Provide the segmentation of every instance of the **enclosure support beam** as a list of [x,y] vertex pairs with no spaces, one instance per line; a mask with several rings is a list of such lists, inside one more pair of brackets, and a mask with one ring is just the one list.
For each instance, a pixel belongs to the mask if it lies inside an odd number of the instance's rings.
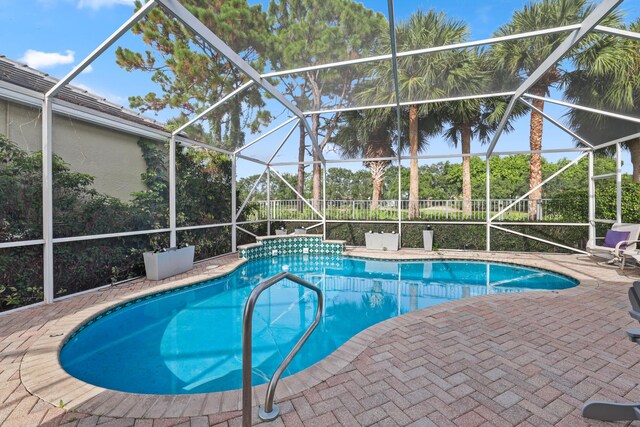
[[240,153],[244,150],[252,146],[261,140],[277,131],[288,124],[295,120],[300,121],[300,119],[296,117],[291,117],[286,121],[261,135],[252,141],[239,148],[235,150],[234,154]]
[[[357,163],[373,161],[391,161],[417,159],[442,159],[468,157],[484,157],[487,153],[481,153],[457,154],[429,155],[407,156],[380,157],[378,158],[360,158],[338,159],[330,159],[326,160],[326,164]],[[549,153],[561,153],[588,152],[592,148],[582,147],[570,147],[572,148],[556,149],[530,150],[507,151],[495,152],[492,155],[502,155],[525,154],[540,153],[538,154]],[[303,162],[271,162],[270,166],[293,166],[291,165],[323,163],[319,161],[308,160]],[[640,137],[640,133],[619,140],[621,141],[634,137]],[[601,144],[596,149],[603,147]],[[610,145],[614,145],[615,143],[607,143]]]
[[614,145],[618,143],[625,142],[633,139],[640,138],[640,131],[639,133],[635,133],[631,135],[630,135],[607,142],[608,143],[599,144],[593,149],[595,150],[599,150]]
[[[269,198],[269,190],[270,178],[269,173],[270,169],[269,164],[278,153],[287,141],[297,126],[300,122],[299,118],[294,125],[289,131],[283,140],[274,152],[266,164],[265,169],[262,173],[254,183],[249,193],[246,197],[236,215],[237,220],[241,213],[242,212],[257,188],[260,181],[266,172],[267,175],[267,195]],[[291,122],[292,120],[296,120],[295,116],[294,118],[281,125],[276,129],[275,128],[272,132],[280,128]],[[269,214],[269,210],[270,208],[269,203],[267,203],[268,216]],[[237,150],[234,156],[238,157]]]
[[324,218],[323,214],[316,209],[306,198],[302,195],[281,175],[274,169],[272,169],[272,172],[287,186],[306,204],[319,216],[320,216],[323,220]]
[[267,236],[271,236],[271,178],[270,180],[271,174],[271,167],[267,165],[266,186],[266,198],[267,202],[266,207],[267,232]]
[[401,125],[400,96],[397,61],[397,47],[395,27],[394,0],[388,0],[389,27],[390,35],[391,55],[393,74],[394,91],[396,101],[395,105],[396,109],[396,122],[397,144],[397,150],[398,172],[397,176],[398,182],[398,204],[397,208],[398,222],[398,233],[399,247],[402,248],[402,197],[401,184],[402,180],[401,167]]
[[191,13],[177,0],[156,0],[168,9],[173,16],[180,21],[187,27],[202,38],[217,51],[224,56],[235,66],[244,73],[300,119],[310,135],[315,149],[316,149],[321,160],[325,159],[316,139],[313,134],[309,125],[303,113],[276,88],[259,74],[255,69],[232,49]]
[[327,233],[326,210],[326,201],[327,197],[326,192],[326,188],[327,172],[326,161],[322,168],[323,173],[322,176],[322,192],[323,196],[322,213],[323,238],[325,241],[327,238]]
[[254,81],[250,81],[242,85],[207,108],[178,128],[173,132],[173,136],[178,134],[190,126],[194,123],[208,114],[216,108],[254,84]]
[[173,135],[176,139],[176,141],[182,143],[180,144],[196,146],[200,147],[227,155],[227,156],[231,156],[233,153],[227,150],[207,144],[189,139],[181,136],[174,133]]
[[175,135],[172,135],[170,139],[169,150],[169,206],[170,238],[170,247],[177,247],[176,224],[176,144]]
[[150,12],[152,8],[156,6],[156,0],[149,0],[117,30],[84,59],[70,72],[63,78],[56,83],[46,94],[45,97],[53,97],[61,90],[72,80],[90,65],[94,60],[100,56],[114,43],[123,35],[127,32],[138,22]]
[[640,34],[632,31],[624,30],[610,27],[606,26],[597,26],[596,29],[599,32],[611,35],[620,36],[636,40],[640,40]]
[[490,169],[490,157],[486,155],[485,159],[486,163],[486,180],[485,184],[486,198],[486,207],[485,205],[486,213],[485,223],[486,225],[486,250],[488,253],[491,249],[491,192]]
[[616,143],[616,223],[622,223],[622,172],[621,147],[620,143]]
[[544,239],[536,237],[531,235],[495,225],[491,225],[491,227],[502,231],[523,237],[544,243],[565,249],[582,254],[590,255],[588,252],[568,246]]
[[506,109],[504,115],[492,139],[486,154],[491,155],[506,125],[518,99],[523,95],[552,67],[571,49],[594,28],[614,9],[623,1],[621,0],[604,0],[593,9],[593,10],[583,21],[579,29],[575,30],[564,39],[558,46],[526,80],[519,86]]
[[42,195],[43,205],[42,209],[43,221],[43,270],[44,302],[49,303],[53,302],[54,296],[53,263],[53,165],[52,158],[53,154],[52,145],[52,101],[49,97],[45,97],[42,107]]
[[595,205],[595,182],[593,178],[594,174],[594,154],[592,150],[588,155],[588,212],[589,232],[588,239],[591,244],[595,244],[596,240]]
[[237,168],[236,156],[234,153],[231,157],[232,164],[231,175],[231,219],[232,223],[231,238],[231,252],[234,253],[237,251],[237,219],[236,215],[237,205],[237,196],[236,187],[237,185],[236,180],[237,172],[236,168]]
[[271,165],[271,164],[274,159],[278,154],[293,132],[297,127],[299,123],[300,125],[300,121],[299,119],[289,131],[283,140],[280,144],[266,163],[267,165]]
[[593,144],[589,143],[589,142],[566,127],[546,113],[525,100],[521,97],[519,100],[533,110],[548,120],[557,127],[577,140],[581,142],[590,148],[594,148]]
[[42,196],[43,206],[42,210],[43,230],[43,283],[44,303],[53,303],[54,295],[53,262],[53,166],[52,158],[53,154],[52,145],[52,98],[114,43],[153,8],[156,4],[156,0],[151,0],[144,5],[117,30],[101,44],[69,73],[59,81],[45,94],[42,105]]
[[622,114],[610,112],[590,107],[583,106],[551,98],[539,96],[527,93],[522,96],[529,98],[536,99],[562,106],[575,109],[619,119],[636,123],[640,123],[640,118],[629,116]]
[[258,237],[257,235],[247,230],[240,226],[237,226],[236,224],[236,228],[241,231],[256,238]]
[[234,211],[234,216],[237,220],[254,193],[257,188],[260,181],[265,174],[268,170],[268,166],[267,166],[260,176],[256,179],[253,185],[248,194],[245,198],[243,202],[237,212]]
[[575,164],[585,156],[589,153],[587,152],[581,154],[573,160],[555,172],[539,184],[532,188],[526,193],[515,200],[507,206],[491,217],[491,221],[499,217],[519,202],[527,197],[532,193],[550,181],[570,167]]
[[[425,48],[397,53],[397,57],[401,58],[419,55],[425,55],[438,52],[466,49],[473,47],[486,45],[552,34],[571,31],[580,28],[580,23],[570,25],[515,34],[472,41]],[[272,77],[295,74],[300,74],[311,71],[315,71],[327,69],[333,69],[365,63],[389,60],[393,58],[393,54],[385,54],[381,55],[341,61],[298,68],[271,72],[262,74],[262,77]],[[605,32],[609,27],[599,27]]]
[[0,243],[0,249],[31,246],[43,245],[45,240],[41,239],[36,239],[38,240],[15,241],[3,242]]
[[398,102],[383,104],[378,104],[353,107],[329,108],[330,109],[304,111],[305,116],[316,114],[329,114],[341,112],[358,111],[372,109],[378,109],[391,108],[398,105],[403,106],[450,102],[472,99],[479,99],[495,97],[503,97],[512,96],[516,93],[513,90],[508,92],[504,92],[470,95],[444,98],[426,99],[422,100]]
[[[398,228],[399,240],[401,243],[402,231],[402,168],[402,164],[400,156],[398,158],[397,185],[398,187],[397,202]],[[400,138],[398,135],[398,140]],[[399,112],[399,108],[397,111]]]

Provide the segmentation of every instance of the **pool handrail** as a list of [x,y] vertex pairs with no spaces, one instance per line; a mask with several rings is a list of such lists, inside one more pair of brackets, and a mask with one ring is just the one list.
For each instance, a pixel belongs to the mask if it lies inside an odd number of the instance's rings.
[[251,292],[245,305],[243,319],[242,340],[242,422],[244,427],[251,427],[252,389],[252,321],[254,308],[261,293],[282,280],[287,279],[316,293],[318,301],[315,319],[300,339],[277,368],[270,380],[267,389],[264,406],[259,406],[259,417],[266,421],[276,419],[279,415],[279,408],[273,402],[277,385],[281,375],[320,322],[323,310],[323,294],[320,288],[301,278],[289,272],[281,272],[259,283]]

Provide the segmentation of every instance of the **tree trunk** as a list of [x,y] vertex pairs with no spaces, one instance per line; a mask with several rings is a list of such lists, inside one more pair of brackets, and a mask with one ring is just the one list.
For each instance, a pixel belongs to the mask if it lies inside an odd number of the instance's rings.
[[[222,148],[222,129],[220,117],[217,115],[213,115],[209,120],[210,134],[212,146],[213,145],[217,147]],[[209,141],[207,141],[200,141],[205,143]]]
[[386,168],[389,162],[385,161],[374,161],[370,162],[366,162],[365,166],[370,170],[372,182],[372,188],[373,186],[372,194],[370,210],[374,211],[378,209],[379,205],[379,201],[382,194],[384,174]]
[[236,99],[231,105],[229,129],[229,142],[225,148],[232,151],[244,145],[244,135],[242,131],[241,119],[242,113],[242,106],[240,101]]
[[[321,191],[321,172],[320,155],[314,146],[313,153],[313,161],[314,159],[313,168],[313,204],[314,208],[320,211]],[[319,129],[319,115],[315,114],[312,117],[312,131],[316,139],[318,139]]]
[[630,152],[631,158],[631,162],[633,166],[633,183],[640,183],[640,138],[637,138],[628,142],[627,146]]
[[[299,147],[298,157],[297,184],[297,189],[298,193],[304,196],[305,170],[305,165],[300,162],[304,162],[305,158],[305,128],[301,122],[299,125],[300,132]],[[301,197],[298,196],[297,199],[298,199],[297,206],[298,211],[302,212],[305,206],[303,202]]]
[[[532,109],[530,120],[530,151],[542,150],[543,120],[543,116]],[[530,156],[530,170],[529,189],[531,190],[542,182],[542,158],[540,153],[532,153]],[[537,210],[539,201],[542,195],[542,188],[538,188],[529,195],[529,220],[534,221],[538,219]],[[542,112],[544,108],[544,101],[538,99],[534,99],[532,104]],[[542,93],[534,93],[535,95],[544,96],[544,91],[538,91]]]
[[463,215],[469,218],[472,214],[472,195],[471,182],[470,159],[468,155],[470,153],[471,135],[471,127],[465,124],[461,130],[461,145],[463,157],[462,160],[462,178],[463,208]]
[[[409,207],[408,218],[413,219],[418,218],[420,214],[419,209],[419,177],[418,160],[414,158],[410,159],[410,176],[409,199]],[[409,108],[409,134],[410,156],[414,157],[418,155],[418,105],[411,105]]]

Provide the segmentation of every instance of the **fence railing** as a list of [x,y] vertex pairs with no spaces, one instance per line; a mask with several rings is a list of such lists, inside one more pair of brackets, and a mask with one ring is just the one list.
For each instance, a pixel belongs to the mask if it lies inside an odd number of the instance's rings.
[[[409,200],[402,200],[401,209],[402,220],[435,221],[484,221],[487,214],[486,199],[473,199],[468,201],[458,200],[419,200],[416,205],[410,206]],[[397,200],[382,200],[377,202],[377,208],[373,208],[372,200],[326,200],[326,215],[328,220],[381,221],[398,219]],[[553,199],[540,199],[536,205],[536,212],[535,219],[529,216],[529,199],[523,199],[514,204],[511,208],[497,217],[494,221],[530,221],[543,222],[562,221],[562,216],[556,210],[557,203],[551,203]],[[298,200],[270,200],[270,214],[271,220],[320,220],[320,216],[304,203]],[[267,200],[252,201],[247,215],[247,220],[267,220]],[[490,216],[496,215],[518,199],[490,199]],[[318,211],[323,211],[320,203]]]

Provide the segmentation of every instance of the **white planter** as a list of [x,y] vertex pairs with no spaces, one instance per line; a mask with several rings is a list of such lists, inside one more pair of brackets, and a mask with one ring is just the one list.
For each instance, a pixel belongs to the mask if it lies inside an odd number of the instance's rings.
[[367,249],[395,251],[399,250],[399,235],[391,233],[365,233],[365,243]]
[[365,273],[370,273],[396,275],[398,274],[398,267],[396,263],[393,263],[382,261],[365,260]]
[[183,248],[172,248],[164,252],[146,252],[143,254],[145,265],[146,275],[149,280],[161,280],[165,278],[189,271],[193,268],[194,253],[195,247],[190,246]]
[[276,235],[285,235],[287,234],[287,230],[283,229],[276,229],[275,234]]
[[297,228],[294,230],[294,234],[307,234],[307,230],[303,228]]
[[382,247],[382,243],[381,241],[380,234],[376,233],[365,233],[365,245],[366,249],[381,249]]
[[424,248],[427,251],[432,251],[433,245],[433,230],[423,230],[423,234]]

